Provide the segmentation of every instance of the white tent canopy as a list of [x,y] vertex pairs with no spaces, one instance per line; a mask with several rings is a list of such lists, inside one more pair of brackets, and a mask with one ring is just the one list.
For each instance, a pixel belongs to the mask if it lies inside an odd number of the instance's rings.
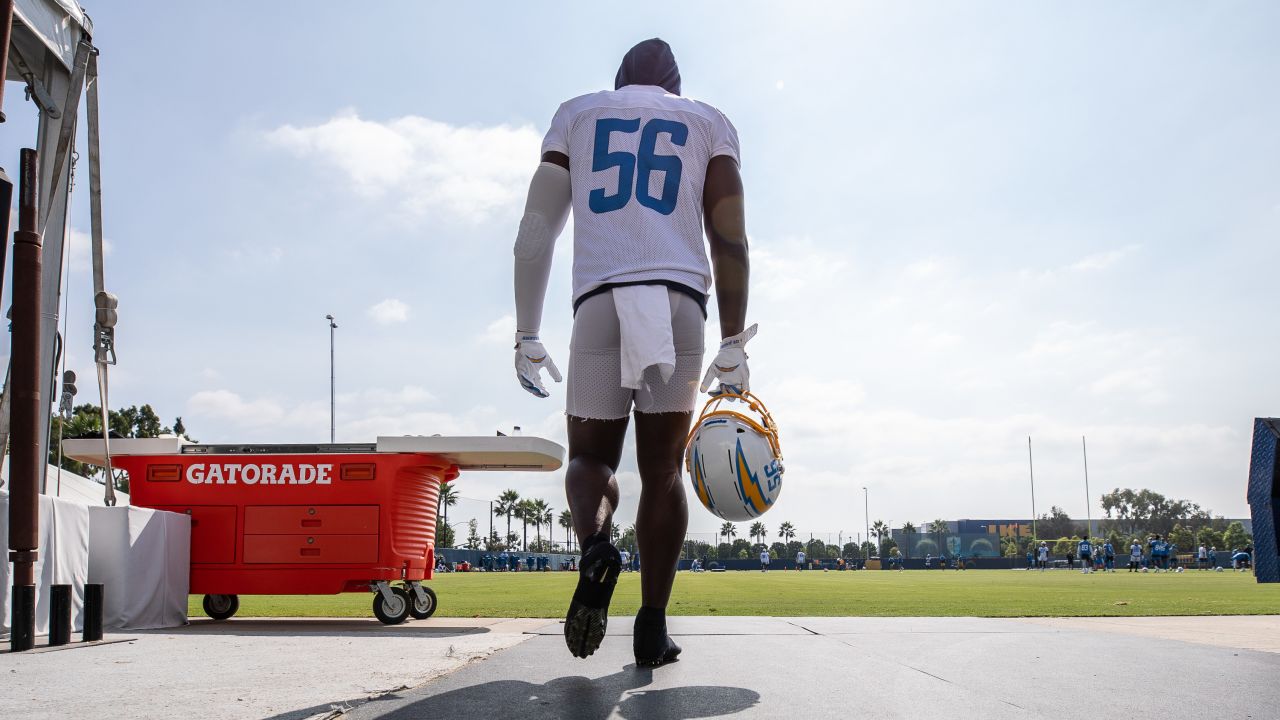
[[[41,307],[40,387],[53,388],[55,338],[58,333],[63,260],[69,228],[68,215],[77,120],[86,84],[86,64],[94,52],[89,44],[93,24],[74,0],[15,0],[6,76],[8,80],[25,83],[39,112],[39,130],[31,142],[39,152],[38,195],[43,265]],[[0,397],[0,447],[7,446],[10,424],[10,392]],[[42,405],[40,427],[48,430],[50,406]],[[46,452],[46,434],[40,434],[40,455]],[[41,478],[42,491],[47,478]]]
[[[22,44],[23,55],[29,60],[39,57],[33,42],[38,42],[50,51],[68,69],[72,68],[76,47],[83,29],[92,34],[92,23],[78,4],[69,0],[16,0],[14,9],[15,21],[11,43]],[[11,67],[10,77],[17,79]]]
[[[50,464],[47,468],[48,481],[45,494],[89,506],[104,506],[104,487],[101,483]],[[8,475],[8,459],[6,455],[0,465],[0,476],[7,487]],[[123,506],[131,504],[128,494],[117,491],[116,496],[119,505]],[[5,492],[1,486],[0,492]],[[7,542],[7,537],[2,539]]]

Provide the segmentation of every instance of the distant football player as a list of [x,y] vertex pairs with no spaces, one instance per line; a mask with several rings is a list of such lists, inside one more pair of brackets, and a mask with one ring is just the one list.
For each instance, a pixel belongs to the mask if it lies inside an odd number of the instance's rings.
[[641,575],[641,605],[634,626],[633,648],[637,665],[652,666],[675,660],[682,650],[668,637],[665,614],[687,525],[687,508],[679,466],[698,391],[703,358],[706,309],[713,278],[720,323],[720,351],[703,377],[701,389],[748,391],[745,345],[756,329],[746,327],[749,266],[737,132],[725,115],[709,104],[681,96],[681,76],[670,46],[655,38],[638,44],[625,54],[611,90],[584,95],[563,103],[551,120],[515,243],[516,374],[524,389],[546,398],[542,369],[558,382],[562,379],[538,336],[555,241],[572,210],[574,221],[572,284],[573,323],[566,394],[568,461],[565,484],[575,532],[583,548],[580,577],[565,620],[565,639],[575,657],[591,656],[605,636],[608,609],[622,560],[608,537],[620,496],[616,475],[632,410],[641,490],[636,522],[637,543],[646,560]]
[[1077,552],[1081,561],[1082,573],[1086,574],[1092,572],[1092,544],[1087,536],[1079,541],[1077,548]]

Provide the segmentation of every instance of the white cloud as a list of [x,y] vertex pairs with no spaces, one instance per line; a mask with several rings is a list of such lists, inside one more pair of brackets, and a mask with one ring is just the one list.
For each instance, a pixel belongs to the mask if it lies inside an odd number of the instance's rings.
[[518,205],[538,158],[540,135],[531,125],[457,126],[419,116],[406,116],[382,122],[362,119],[350,108],[316,126],[285,125],[265,133],[265,142],[299,158],[332,168],[343,174],[356,192],[368,198],[391,198],[401,212],[415,218],[431,212],[447,212],[474,223],[489,218],[500,209]]
[[928,279],[936,277],[942,274],[946,269],[946,264],[941,259],[934,257],[928,257],[908,265],[904,271],[904,275],[909,278],[916,279]]
[[1028,376],[1059,377],[1078,384],[1079,388],[1094,396],[1111,400],[1119,398],[1132,399],[1144,404],[1160,404],[1171,396],[1165,385],[1165,364],[1182,343],[1179,339],[1150,332],[1105,330],[1092,323],[1057,322],[1038,333],[1033,343],[1019,358],[1025,364],[1021,372]]
[[[478,406],[459,414],[438,408],[436,395],[419,386],[408,385],[396,390],[369,388],[336,397],[336,423],[340,439],[369,443],[380,435],[492,435],[494,431],[512,424],[489,407]],[[268,398],[247,398],[231,390],[217,389],[197,392],[188,399],[183,417],[190,428],[200,427],[201,438],[211,442],[237,440],[250,437],[262,442],[306,442],[329,437],[329,405],[327,397],[297,401]]]
[[[91,234],[72,227],[68,233],[67,254],[67,261],[70,265],[71,273],[92,272],[92,239]],[[103,243],[103,257],[111,255],[113,248],[112,242],[104,238]],[[12,218],[14,223],[11,227],[16,226],[16,213]]]
[[285,254],[283,248],[277,246],[261,247],[249,245],[229,250],[231,259],[237,262],[249,263],[255,265],[276,265],[282,260]]
[[284,258],[284,248],[279,246],[262,247],[250,245],[239,247],[234,247],[228,253],[231,259],[240,263],[250,265],[278,265]]
[[1136,366],[1117,370],[1109,373],[1088,385],[1087,389],[1091,394],[1101,397],[1113,397],[1120,394],[1133,396],[1141,402],[1149,404],[1159,404],[1169,399],[1169,393],[1165,390],[1163,372],[1159,366]]
[[1139,245],[1128,245],[1121,248],[1089,255],[1075,263],[1071,264],[1068,269],[1081,272],[1107,270],[1127,257],[1135,253],[1140,247]]
[[498,345],[511,343],[513,338],[516,325],[514,315],[507,314],[491,322],[480,337],[481,342]]
[[849,264],[846,255],[837,250],[833,250],[822,247],[809,238],[784,238],[776,242],[754,242],[751,248],[752,278],[752,291],[760,293],[773,302],[795,298],[803,294],[812,294],[820,289],[837,283]]
[[206,416],[215,420],[228,420],[251,427],[275,424],[283,420],[286,414],[284,408],[277,402],[265,399],[246,400],[236,393],[224,389],[196,392],[187,402],[187,414],[193,416]]
[[406,322],[409,317],[410,307],[405,303],[395,298],[388,298],[368,308],[367,313],[379,325],[387,325]]

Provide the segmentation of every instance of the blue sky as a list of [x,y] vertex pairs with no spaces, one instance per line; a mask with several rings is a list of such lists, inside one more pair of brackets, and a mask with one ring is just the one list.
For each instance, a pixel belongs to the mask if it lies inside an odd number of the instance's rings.
[[[121,297],[120,364],[112,373],[113,405],[151,402],[167,420],[179,414],[200,441],[318,441],[328,434],[328,312],[338,316],[338,439],[369,442],[378,434],[487,433],[514,425],[562,441],[562,385],[542,402],[520,391],[511,373],[510,248],[541,137],[559,101],[610,85],[620,56],[635,41],[657,35],[673,44],[688,94],[718,105],[740,132],[753,260],[753,383],[781,424],[789,474],[769,527],[789,519],[804,532],[855,532],[862,524],[862,486],[869,487],[872,520],[1027,516],[1026,436],[1035,436],[1038,510],[1056,504],[1085,516],[1079,437],[1088,435],[1092,496],[1112,487],[1147,487],[1242,516],[1252,417],[1280,413],[1274,283],[1280,236],[1280,47],[1273,41],[1280,10],[1272,3],[1009,4],[1005,3],[648,3],[642,8],[552,4],[388,4],[355,12],[348,3],[139,3],[88,5],[101,49],[104,175],[109,285]],[[90,378],[87,253],[77,235],[70,270],[71,366]],[[569,235],[558,247],[543,335],[562,368],[568,363]],[[461,494],[483,500],[510,486],[564,507],[557,475],[462,477]],[[13,172],[35,124],[32,108],[11,84],[0,161]],[[622,522],[634,517],[635,464],[624,467]],[[711,531],[715,518],[695,510],[690,530]],[[83,192],[72,224],[88,230]]]

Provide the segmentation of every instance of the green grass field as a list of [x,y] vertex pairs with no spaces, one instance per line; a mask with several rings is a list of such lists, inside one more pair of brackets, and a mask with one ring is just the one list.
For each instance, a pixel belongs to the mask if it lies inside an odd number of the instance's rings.
[[[979,616],[983,617],[1280,614],[1280,585],[1258,585],[1251,574],[1188,571],[1180,574],[1134,574],[1123,572],[1086,575],[1073,571],[961,571],[771,572],[679,573],[668,613],[675,615],[772,616]],[[549,573],[463,573],[439,575],[428,584],[439,596],[438,617],[562,617],[575,583],[576,573]],[[330,596],[241,596],[240,617],[371,617],[371,593]],[[610,611],[615,614],[633,614],[639,606],[639,574],[623,574]],[[193,617],[203,617],[200,596],[191,596],[190,612]]]

